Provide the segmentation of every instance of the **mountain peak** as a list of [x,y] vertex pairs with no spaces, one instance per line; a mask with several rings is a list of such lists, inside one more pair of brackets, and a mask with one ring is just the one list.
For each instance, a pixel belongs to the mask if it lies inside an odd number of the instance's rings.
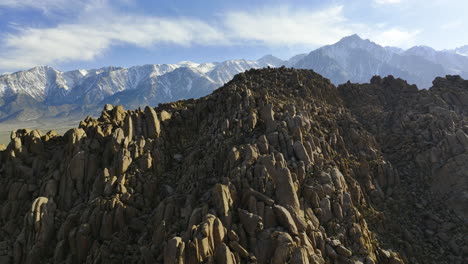
[[181,61],[176,64],[182,67],[196,67],[200,65],[200,64],[190,61]]
[[280,59],[276,57],[271,54],[268,54],[264,56],[259,59],[258,60],[258,61],[262,60],[271,59]]
[[409,49],[405,52],[405,54],[410,55],[422,57],[426,59],[427,60],[435,62],[437,61],[437,51],[430,47],[421,45],[419,46],[415,46]]
[[282,66],[285,62],[282,60],[270,54],[269,54],[267,55],[266,55],[257,60],[258,63],[263,67],[268,66],[277,67]]
[[359,36],[360,35],[354,34],[349,36],[344,37],[337,42],[338,43],[333,44],[333,46],[339,46],[352,48],[369,49],[377,46],[381,48],[381,46],[373,42],[368,39],[364,39]]
[[436,50],[431,47],[424,45],[416,45],[418,46],[414,46],[408,50],[416,50],[431,51],[431,52],[436,51]]
[[[344,38],[341,38],[339,42],[353,42],[362,41],[366,41],[357,34],[351,34],[353,35],[342,37]],[[369,41],[368,39],[367,41]]]
[[364,40],[357,34],[353,34],[342,38],[343,39],[351,39]]
[[50,69],[54,69],[52,67],[48,66],[36,66],[28,70],[30,72],[37,71],[35,72],[40,71],[46,71]]

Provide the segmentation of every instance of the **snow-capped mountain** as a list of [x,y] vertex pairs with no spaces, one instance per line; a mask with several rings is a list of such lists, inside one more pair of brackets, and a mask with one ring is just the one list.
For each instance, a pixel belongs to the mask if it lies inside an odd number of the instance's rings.
[[158,103],[174,101],[183,99],[196,98],[204,96],[210,93],[222,84],[215,82],[208,76],[200,73],[197,68],[187,67],[180,67],[166,74],[162,75],[158,78],[149,78],[144,81],[138,89],[128,89],[117,93],[104,99],[102,103],[109,103],[115,105],[123,104],[126,108],[133,109],[146,105],[157,105]]
[[386,75],[390,72],[401,74],[397,69],[393,69],[389,64],[393,57],[397,55],[393,50],[387,49],[368,40],[363,40],[357,35],[353,35],[344,38],[332,45],[325,46],[313,51],[296,63],[293,67],[300,68],[304,68],[313,69],[319,73],[331,79],[333,83],[338,84],[343,83],[349,80],[356,82],[366,82],[374,75]]
[[204,96],[231,80],[234,75],[252,68],[273,67],[281,66],[311,69],[328,78],[336,85],[349,81],[354,82],[367,82],[375,75],[400,77],[423,88],[429,88],[435,77],[451,74],[458,74],[468,79],[468,55],[468,45],[452,50],[437,51],[427,46],[416,46],[406,50],[393,47],[383,47],[369,40],[362,39],[357,34],[343,38],[334,44],[321,47],[307,54],[299,54],[287,60],[282,60],[271,55],[267,55],[255,61],[241,59],[219,62],[197,63],[185,61],[174,64],[152,64],[127,68],[115,67],[87,70],[77,70],[64,72],[45,66],[36,67],[32,69],[11,74],[0,76],[0,123],[9,120],[28,120],[75,115],[97,114],[105,103],[121,104],[129,110],[142,106]]
[[210,71],[206,74],[210,79],[219,84],[223,84],[226,83],[232,79],[234,75],[252,68],[261,68],[260,64],[255,61],[249,61],[242,59],[238,60],[232,60],[226,61],[219,63]]
[[447,74],[458,74],[468,78],[468,58],[452,52],[442,51],[438,51],[426,46],[419,46],[413,47],[405,51],[401,49],[392,47],[383,47],[369,40],[362,39],[357,35],[352,35],[344,38],[335,44],[322,47],[313,51],[292,65],[293,67],[311,69],[330,79],[335,84],[340,84],[347,81],[356,82],[368,82],[375,75],[385,76],[390,75],[404,79],[411,83],[415,84],[420,88],[429,88],[435,77],[444,76]]
[[367,40],[362,39],[356,34],[346,37],[345,37],[338,42],[332,45],[328,45],[321,48],[327,56],[337,61],[341,64],[349,66],[355,63],[355,58],[356,52],[365,51],[368,55],[376,60],[383,62],[388,62],[392,58],[395,53],[367,39]]
[[[200,97],[208,94],[232,79],[234,75],[252,68],[258,68],[266,66],[276,67],[284,61],[269,55],[268,60],[250,61],[241,59],[201,64],[187,61],[174,64],[153,64],[127,68],[115,67],[107,67],[99,69],[62,72],[47,66],[36,67],[26,71],[0,76],[0,121],[18,118],[18,114],[27,110],[29,106],[36,109],[39,104],[46,110],[37,110],[33,116],[20,114],[23,119],[65,115],[70,113],[58,113],[55,108],[66,105],[70,112],[89,111],[93,107],[97,112],[104,103],[122,104],[127,108],[135,108],[146,105],[150,105],[183,99]],[[27,102],[33,102],[38,105],[26,104],[24,108],[12,107],[19,105],[18,100],[25,101],[25,97]],[[35,112],[32,108],[30,112]]]
[[50,67],[39,66],[26,71],[18,72],[13,74],[0,76],[0,96],[5,96],[17,94],[27,94],[39,101],[43,101],[49,94],[65,95],[69,93],[70,87],[67,85],[75,79],[70,75],[65,78],[62,73]]

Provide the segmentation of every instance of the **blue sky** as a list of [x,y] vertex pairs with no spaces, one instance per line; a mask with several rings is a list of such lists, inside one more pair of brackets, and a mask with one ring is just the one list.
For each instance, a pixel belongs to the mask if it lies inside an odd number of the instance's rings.
[[468,35],[466,31],[468,24],[468,1],[464,0],[380,0],[280,1],[240,0],[234,1],[168,0],[0,0],[0,73],[26,69],[39,65],[48,65],[63,70],[82,68],[97,68],[110,65],[126,67],[151,63],[174,63],[186,60],[197,62],[221,61],[235,58],[256,59],[268,53],[286,59],[298,53],[309,52],[318,47],[336,42],[342,37],[356,33],[379,44],[406,48],[416,45],[427,45],[439,49],[449,49],[468,44]]

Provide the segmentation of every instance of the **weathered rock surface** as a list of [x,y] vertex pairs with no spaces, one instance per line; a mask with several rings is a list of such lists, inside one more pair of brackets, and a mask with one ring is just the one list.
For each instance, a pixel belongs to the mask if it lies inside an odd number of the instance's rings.
[[126,112],[122,107],[107,105],[98,119],[87,118],[63,136],[24,129],[13,132],[9,146],[0,148],[0,263],[336,263],[467,263],[467,249],[468,82],[453,76],[435,79],[433,89],[420,91],[401,80],[374,77],[370,84],[346,84],[337,88],[313,71],[282,69],[248,70],[209,96],[196,100],[187,100]]

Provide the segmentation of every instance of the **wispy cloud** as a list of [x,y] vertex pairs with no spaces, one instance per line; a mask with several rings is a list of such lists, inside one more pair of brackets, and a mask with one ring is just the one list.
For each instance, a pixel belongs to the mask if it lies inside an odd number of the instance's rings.
[[372,40],[382,45],[387,46],[396,46],[405,48],[411,46],[415,44],[415,37],[421,32],[418,30],[410,31],[406,31],[396,28],[392,28],[381,32],[375,32],[372,37]]
[[[364,24],[353,23],[344,16],[344,6],[331,6],[317,10],[297,9],[286,6],[245,11],[228,11],[211,21],[185,17],[158,17],[135,14],[123,14],[113,9],[107,0],[79,0],[84,6],[74,20],[46,28],[23,27],[19,25],[14,26],[15,32],[4,35],[0,42],[0,70],[4,71],[22,69],[39,65],[55,65],[65,62],[94,60],[112,47],[120,45],[131,45],[136,47],[151,48],[161,44],[170,44],[182,46],[200,45],[207,46],[250,45],[261,45],[271,47],[304,46],[312,48],[338,41],[342,37],[355,33],[371,38],[380,44],[402,46],[412,42],[414,37],[419,32],[397,28],[390,28],[385,25],[374,27]],[[10,0],[2,0],[9,1],[15,5],[37,2],[33,0],[18,1]],[[43,0],[51,7],[66,0]],[[132,0],[117,0],[126,3]]]
[[337,41],[341,38],[350,34],[357,33],[363,37],[369,38],[379,44],[403,47],[406,47],[413,44],[420,31],[401,28],[382,23],[371,25],[360,23],[354,23],[346,18],[344,14],[344,6],[339,5],[317,10],[294,9],[286,7],[279,7],[247,12],[228,12],[224,17],[224,24],[231,39],[249,43],[257,43],[269,46],[302,45],[313,47],[321,45],[330,44]]
[[150,47],[159,43],[170,43],[185,46],[195,44],[207,45],[218,44],[226,44],[226,41],[221,33],[206,23],[199,20],[186,18],[173,19],[138,16],[120,16],[113,19],[98,20],[87,23],[65,24],[52,28],[28,28],[20,29],[17,33],[7,35],[3,44],[4,52],[0,54],[0,69],[13,69],[78,60],[90,60],[94,59],[108,49],[116,45],[129,44],[141,47]]
[[345,35],[352,33],[352,29],[346,25],[346,19],[343,15],[343,6],[334,6],[317,11],[313,10],[295,10],[285,6],[273,8],[265,9],[259,11],[245,12],[228,12],[224,17],[224,23],[230,38],[250,42],[252,41],[267,45],[320,45],[327,44],[336,40]]

